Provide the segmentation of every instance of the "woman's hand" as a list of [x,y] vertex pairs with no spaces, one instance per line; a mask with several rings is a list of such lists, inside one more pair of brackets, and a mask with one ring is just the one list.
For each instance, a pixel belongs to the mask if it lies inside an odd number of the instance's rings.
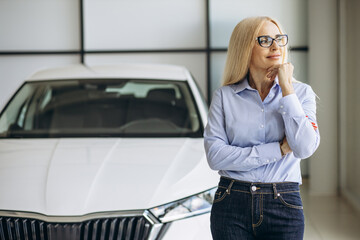
[[287,141],[286,136],[285,136],[283,140],[280,144],[280,147],[282,155],[283,156],[287,154],[292,152],[292,151]]
[[271,66],[273,67],[268,68],[268,72],[267,77],[274,81],[275,78],[278,74],[279,84],[282,90],[283,96],[285,96],[294,93],[294,91],[292,83],[292,79],[294,67],[291,63],[285,63],[283,64],[278,64]]

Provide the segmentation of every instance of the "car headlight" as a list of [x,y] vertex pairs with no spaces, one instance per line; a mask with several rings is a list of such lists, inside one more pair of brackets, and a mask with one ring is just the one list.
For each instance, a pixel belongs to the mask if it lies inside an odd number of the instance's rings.
[[211,189],[189,197],[173,202],[149,209],[151,213],[157,217],[163,223],[181,219],[190,217],[210,212],[215,193],[217,188],[216,187]]

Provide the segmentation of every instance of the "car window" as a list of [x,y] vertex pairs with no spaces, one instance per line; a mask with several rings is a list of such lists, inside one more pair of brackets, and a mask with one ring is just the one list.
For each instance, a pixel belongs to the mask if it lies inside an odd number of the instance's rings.
[[198,111],[194,98],[186,81],[135,79],[82,79],[80,80],[65,80],[30,82],[25,83],[9,103],[0,116],[0,137],[104,137],[108,136],[137,137],[202,137],[202,127]]

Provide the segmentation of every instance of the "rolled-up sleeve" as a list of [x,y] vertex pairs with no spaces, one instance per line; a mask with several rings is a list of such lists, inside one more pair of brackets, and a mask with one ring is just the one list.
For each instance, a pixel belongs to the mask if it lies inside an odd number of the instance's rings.
[[242,147],[230,145],[227,137],[225,125],[225,114],[223,106],[222,95],[221,89],[217,89],[214,93],[209,111],[208,120],[204,133],[204,144],[208,163],[211,169],[216,170],[248,171],[279,160],[282,159],[279,142],[274,142],[248,147]]
[[318,147],[320,143],[320,136],[317,124],[316,117],[316,96],[310,86],[308,86],[305,92],[305,97],[301,104],[298,97],[295,93],[286,96],[281,99],[279,103],[280,105],[278,110],[282,117],[284,122],[285,128],[285,134],[289,145],[293,152],[295,157],[300,158],[306,158],[310,156],[315,152]]

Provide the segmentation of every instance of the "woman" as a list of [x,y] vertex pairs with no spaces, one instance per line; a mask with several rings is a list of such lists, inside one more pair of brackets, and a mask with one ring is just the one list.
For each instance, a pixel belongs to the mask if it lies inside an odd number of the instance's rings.
[[298,187],[302,182],[300,168],[300,160],[311,156],[319,146],[320,136],[317,127],[315,94],[310,86],[293,79],[293,65],[287,62],[287,49],[288,37],[283,31],[277,21],[268,17],[246,18],[235,27],[230,40],[223,80],[223,86],[215,91],[209,111],[208,122],[204,134],[205,148],[209,165],[214,170],[218,170],[221,176],[211,212],[211,231],[214,239],[228,240],[247,239],[303,239],[304,227],[304,219],[302,203]]

